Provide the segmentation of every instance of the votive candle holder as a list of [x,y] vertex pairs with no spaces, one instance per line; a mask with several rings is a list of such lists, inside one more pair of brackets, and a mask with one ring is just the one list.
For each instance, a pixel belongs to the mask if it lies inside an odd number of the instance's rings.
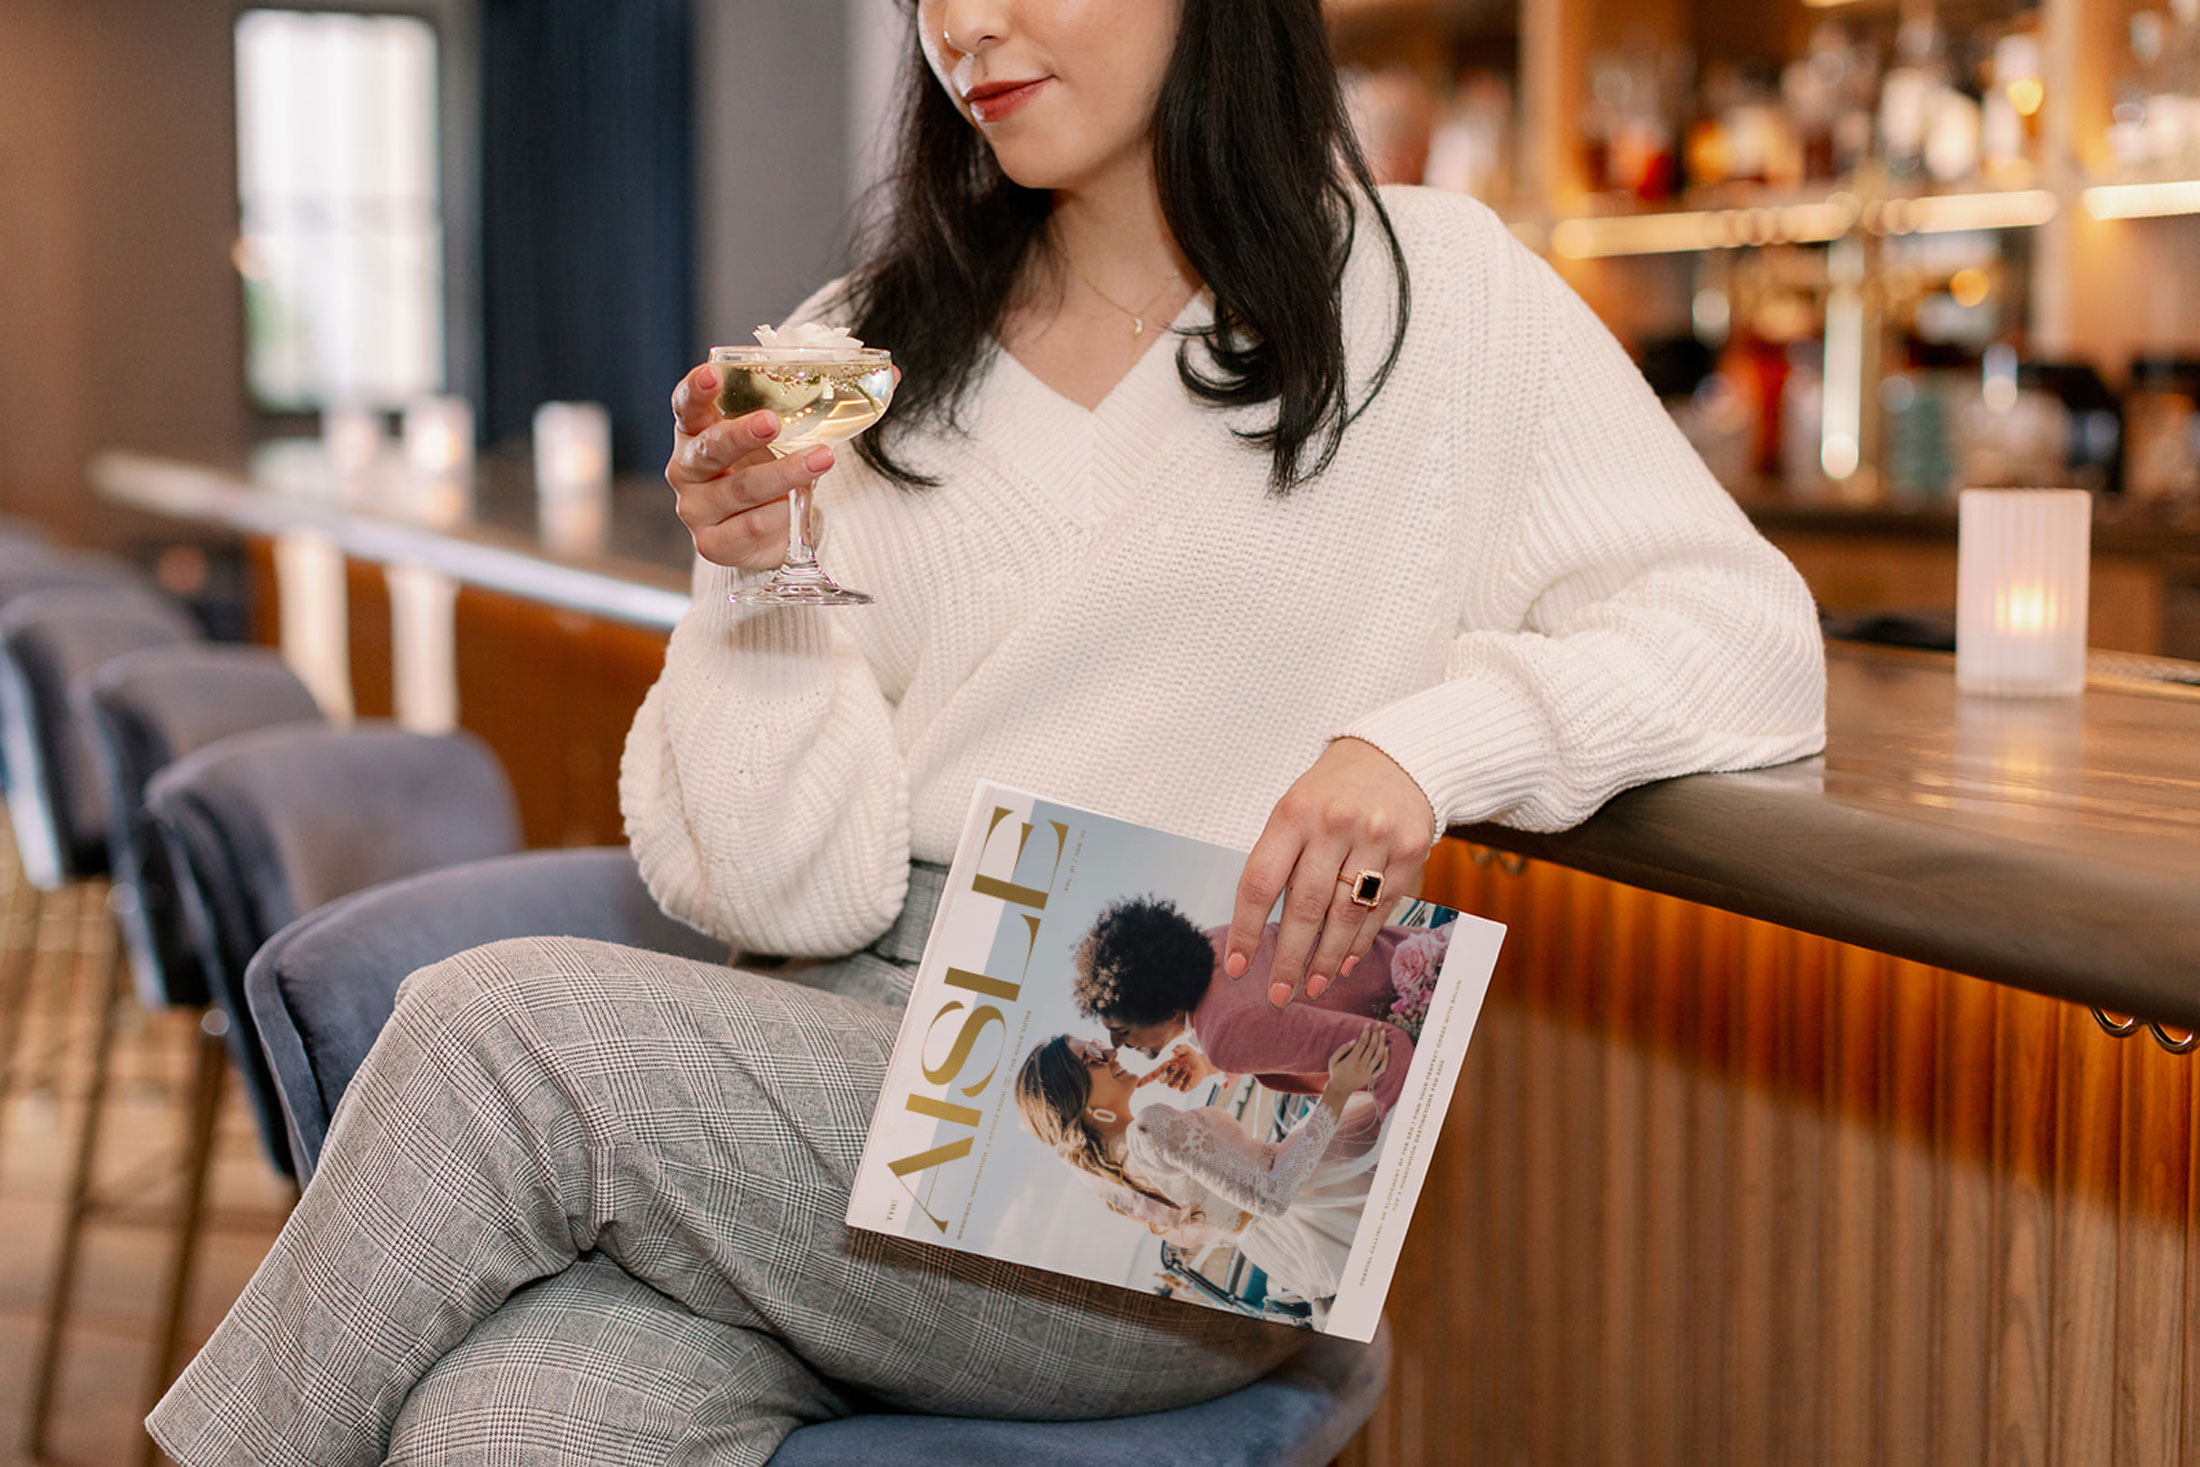
[[1956,679],[1959,692],[2004,697],[2064,697],[2078,695],[2085,685],[2092,499],[2087,491],[2058,489],[1966,489],[1959,495],[1959,538]]

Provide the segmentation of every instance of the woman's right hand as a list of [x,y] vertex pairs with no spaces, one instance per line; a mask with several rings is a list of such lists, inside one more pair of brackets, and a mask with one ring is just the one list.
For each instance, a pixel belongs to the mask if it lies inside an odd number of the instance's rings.
[[734,569],[762,570],[778,566],[786,554],[789,510],[786,495],[832,468],[832,448],[821,445],[799,459],[778,459],[766,447],[782,428],[776,415],[764,409],[729,420],[718,412],[719,369],[707,363],[692,369],[674,391],[675,443],[664,475],[677,497],[677,512],[703,559]]
[[1330,1092],[1340,1096],[1352,1094],[1369,1087],[1386,1072],[1389,1059],[1388,1025],[1371,1021],[1358,1038],[1339,1048],[1329,1060]]

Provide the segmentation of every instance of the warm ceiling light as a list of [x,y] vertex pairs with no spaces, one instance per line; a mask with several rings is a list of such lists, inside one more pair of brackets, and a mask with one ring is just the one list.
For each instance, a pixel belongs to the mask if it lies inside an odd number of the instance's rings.
[[2006,87],[2006,94],[2011,104],[2020,115],[2030,117],[2038,112],[2044,101],[2044,85],[2040,79],[2033,77],[2020,77],[2010,81]]
[[1954,274],[1949,283],[1949,294],[1964,308],[1975,308],[1985,301],[1990,292],[1990,279],[1984,271],[1974,267],[1961,269]]

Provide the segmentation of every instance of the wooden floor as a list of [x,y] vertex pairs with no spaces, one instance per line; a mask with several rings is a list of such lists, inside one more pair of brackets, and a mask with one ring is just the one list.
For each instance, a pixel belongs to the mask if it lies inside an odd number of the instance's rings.
[[[133,1220],[95,1226],[86,1242],[49,1440],[48,1462],[116,1467],[136,1462],[156,1320],[168,1273],[172,1235],[164,1221],[176,1191],[195,1014],[144,1011],[131,1003],[124,1007],[115,1075],[109,1091],[100,1177],[104,1194],[131,1199]],[[113,939],[102,887],[91,886],[46,897],[37,930],[39,949],[13,1054],[12,1082],[0,1102],[0,1465],[26,1464],[25,1421],[72,1150],[79,1128],[101,990]],[[265,1161],[249,1111],[233,1083],[227,1100],[190,1320],[190,1349],[214,1327],[271,1243],[293,1194]],[[16,879],[11,845],[0,828],[0,943],[12,950],[25,940],[27,895]]]

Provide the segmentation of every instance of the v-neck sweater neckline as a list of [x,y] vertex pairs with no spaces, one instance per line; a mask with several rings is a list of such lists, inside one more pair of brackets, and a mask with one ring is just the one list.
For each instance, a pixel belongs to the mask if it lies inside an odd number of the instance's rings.
[[1211,295],[1202,288],[1094,407],[1088,408],[1062,395],[1004,347],[996,344],[986,381],[972,399],[979,405],[970,430],[1024,477],[1058,496],[1079,520],[1089,523],[1122,503],[1140,476],[1153,470],[1156,449],[1168,436],[1200,426],[1200,409],[1183,387],[1176,368],[1179,341],[1211,323]]

